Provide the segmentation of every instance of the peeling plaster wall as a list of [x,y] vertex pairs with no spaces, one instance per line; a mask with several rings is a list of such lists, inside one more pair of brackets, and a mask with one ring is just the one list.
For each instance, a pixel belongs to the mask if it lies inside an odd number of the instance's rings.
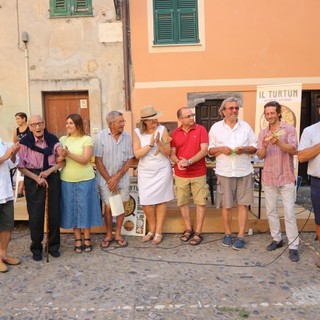
[[0,102],[0,113],[1,123],[0,136],[6,141],[12,141],[13,131],[16,126],[14,114],[20,111],[28,113],[26,63],[24,43],[20,40],[21,32],[26,31],[29,37],[27,45],[28,51],[28,63],[30,102],[31,114],[43,112],[42,92],[72,91],[85,90],[89,92],[91,128],[101,128],[105,126],[104,120],[107,113],[113,109],[124,110],[123,69],[123,53],[122,42],[100,42],[100,25],[108,23],[117,24],[122,22],[116,21],[115,10],[113,0],[93,0],[94,13],[93,17],[76,17],[50,18],[49,11],[49,0],[17,1],[10,1],[0,0],[0,37],[1,41],[0,62]]

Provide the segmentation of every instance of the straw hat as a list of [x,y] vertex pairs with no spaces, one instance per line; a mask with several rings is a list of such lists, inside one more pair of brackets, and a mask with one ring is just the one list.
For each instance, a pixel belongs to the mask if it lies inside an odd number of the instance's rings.
[[161,114],[160,112],[156,111],[152,105],[147,105],[143,107],[140,112],[140,120],[153,119],[154,119],[158,118]]

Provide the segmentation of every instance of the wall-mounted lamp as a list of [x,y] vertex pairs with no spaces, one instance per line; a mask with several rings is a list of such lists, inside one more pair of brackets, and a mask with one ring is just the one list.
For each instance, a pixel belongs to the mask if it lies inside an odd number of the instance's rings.
[[28,43],[29,39],[28,33],[26,32],[22,32],[21,36],[21,40],[23,41],[25,45]]

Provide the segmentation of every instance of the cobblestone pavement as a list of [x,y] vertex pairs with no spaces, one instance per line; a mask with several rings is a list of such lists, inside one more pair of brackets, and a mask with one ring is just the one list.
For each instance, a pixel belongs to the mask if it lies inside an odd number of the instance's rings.
[[28,230],[26,227],[15,230],[9,249],[11,254],[22,258],[22,264],[18,266],[10,266],[9,272],[0,275],[0,319],[195,319],[318,319],[320,310],[320,271],[314,265],[320,251],[319,245],[314,241],[315,233],[301,233],[300,260],[297,264],[288,259],[288,249],[284,247],[272,252],[265,251],[265,247],[271,240],[269,234],[256,234],[246,237],[246,248],[239,252],[221,245],[222,234],[205,234],[203,243],[198,246],[182,244],[178,235],[165,235],[164,241],[157,247],[150,244],[142,244],[139,237],[127,237],[130,246],[123,248],[112,247],[104,252],[98,246],[104,235],[98,233],[92,236],[94,248],[91,253],[77,254],[73,252],[73,234],[62,234],[61,258],[50,258],[50,263],[33,261],[29,250],[30,238]]

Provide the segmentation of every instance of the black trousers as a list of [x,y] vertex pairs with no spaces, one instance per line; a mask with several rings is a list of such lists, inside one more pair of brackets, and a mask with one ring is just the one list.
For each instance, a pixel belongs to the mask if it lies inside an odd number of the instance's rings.
[[[46,195],[46,188],[40,186],[32,179],[26,176],[25,177],[24,181],[25,185],[25,192],[27,204],[27,209],[29,217],[29,225],[31,236],[31,244],[30,249],[33,254],[41,255],[43,248],[42,243],[44,236],[45,207]],[[48,192],[48,217],[49,239],[49,252],[53,252],[58,250],[60,246],[60,171],[50,174],[50,176],[46,179],[49,185]],[[29,170],[38,175],[40,174],[41,170]]]

